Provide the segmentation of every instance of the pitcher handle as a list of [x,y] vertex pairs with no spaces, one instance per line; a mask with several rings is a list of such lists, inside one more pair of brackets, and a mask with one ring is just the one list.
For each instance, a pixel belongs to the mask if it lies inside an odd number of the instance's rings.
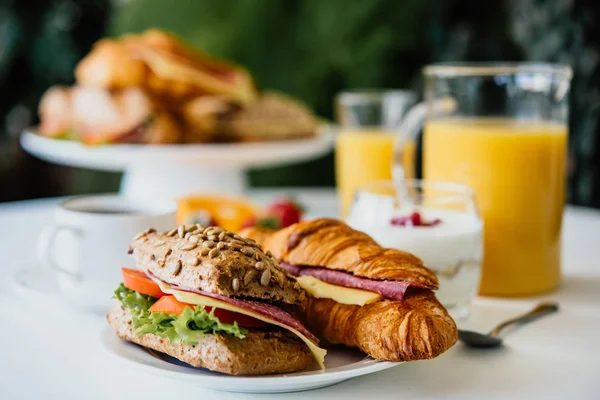
[[[394,181],[403,181],[405,178],[405,173],[402,162],[403,156],[403,151],[406,144],[410,141],[414,141],[417,135],[423,126],[426,119],[429,106],[429,102],[420,102],[412,107],[406,114],[400,123],[397,129],[397,137],[394,146],[394,152],[395,156],[392,175]],[[445,97],[431,101],[432,112],[436,115],[445,114],[449,114],[455,111],[457,107],[457,103],[455,99],[451,97]]]

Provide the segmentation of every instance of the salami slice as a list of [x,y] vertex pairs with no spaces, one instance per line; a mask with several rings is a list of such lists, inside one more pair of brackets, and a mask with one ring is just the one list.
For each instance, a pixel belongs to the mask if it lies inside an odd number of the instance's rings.
[[324,268],[296,266],[284,263],[279,264],[294,276],[312,276],[325,282],[344,287],[361,289],[381,294],[385,298],[398,301],[402,300],[406,291],[409,287],[414,287],[425,288],[422,285],[404,281],[378,280],[359,277],[346,272],[338,271]]
[[207,292],[200,290],[181,287],[171,284],[158,278],[149,271],[145,271],[151,278],[169,284],[173,289],[193,293],[212,298],[231,304],[237,307],[251,311],[264,316],[285,325],[295,329],[303,334],[317,345],[319,343],[318,339],[302,324],[302,322],[284,310],[272,304],[264,303],[256,301],[244,300],[228,297],[221,295]]

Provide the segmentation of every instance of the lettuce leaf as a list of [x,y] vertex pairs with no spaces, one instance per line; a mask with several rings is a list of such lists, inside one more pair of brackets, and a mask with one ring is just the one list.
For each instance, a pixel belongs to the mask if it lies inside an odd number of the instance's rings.
[[122,304],[132,312],[135,311],[147,311],[158,299],[154,297],[147,295],[142,294],[136,291],[131,290],[125,287],[122,282],[114,292],[114,297],[119,300]]
[[150,333],[167,338],[173,344],[183,342],[194,346],[205,334],[230,334],[243,340],[249,331],[239,326],[236,321],[232,324],[222,323],[214,314],[214,308],[208,313],[202,306],[188,307],[179,316],[165,313],[153,312],[147,310],[159,299],[128,289],[121,283],[114,293],[115,298],[119,300],[130,312],[132,316],[132,323],[135,334],[139,336]]

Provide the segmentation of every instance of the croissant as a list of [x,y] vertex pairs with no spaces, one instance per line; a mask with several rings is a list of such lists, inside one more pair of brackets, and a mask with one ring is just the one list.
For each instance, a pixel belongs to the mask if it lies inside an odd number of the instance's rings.
[[297,223],[278,231],[273,232],[263,228],[248,228],[239,233],[243,236],[252,238],[269,250],[283,262],[293,265],[316,266],[348,272],[358,276],[372,279],[406,281],[425,288],[438,289],[438,281],[436,276],[432,271],[425,267],[420,259],[412,254],[395,249],[383,248],[370,237],[364,233],[354,230],[344,223],[337,220],[323,218],[314,220]]
[[445,308],[440,304],[431,290],[438,287],[437,278],[416,256],[397,250],[383,248],[367,235],[351,228],[342,222],[330,219],[319,219],[292,225],[279,231],[272,231],[260,228],[248,228],[240,232],[241,235],[255,240],[282,261],[291,265],[321,267],[348,272],[356,276],[379,280],[410,281],[412,287],[407,291],[402,301],[383,300],[362,306],[339,303],[331,299],[309,297],[303,311],[306,322],[311,331],[332,342],[358,348],[375,359],[394,361],[411,361],[436,357],[454,345],[458,337],[457,327]]
[[376,359],[394,361],[409,361],[434,358],[448,349],[457,342],[458,335],[455,323],[431,291],[425,290],[416,293],[409,293],[402,302],[385,300],[362,306],[342,304],[330,299],[321,299],[310,297],[304,313],[310,330],[332,342],[340,343],[350,347],[356,347]]

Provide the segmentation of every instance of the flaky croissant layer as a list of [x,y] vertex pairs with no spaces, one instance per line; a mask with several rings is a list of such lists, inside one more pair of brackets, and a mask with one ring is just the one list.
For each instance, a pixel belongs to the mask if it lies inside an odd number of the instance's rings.
[[314,333],[331,341],[358,348],[375,359],[394,361],[409,361],[434,358],[444,352],[455,344],[458,338],[457,328],[454,321],[432,292],[425,290],[418,293],[410,293],[400,302],[386,300],[363,306],[341,304],[329,299],[310,298],[304,313],[309,329]]
[[381,280],[396,280],[409,282],[416,286],[432,289],[438,289],[438,280],[434,273],[423,265],[422,261],[417,257],[409,253],[395,249],[384,248],[378,244],[369,236],[353,229],[344,223],[337,220],[323,218],[314,220],[297,223],[275,232],[257,228],[251,228],[241,231],[241,235],[255,240],[265,248],[269,250],[282,261],[292,265],[323,267],[330,269],[344,271],[360,277]]

